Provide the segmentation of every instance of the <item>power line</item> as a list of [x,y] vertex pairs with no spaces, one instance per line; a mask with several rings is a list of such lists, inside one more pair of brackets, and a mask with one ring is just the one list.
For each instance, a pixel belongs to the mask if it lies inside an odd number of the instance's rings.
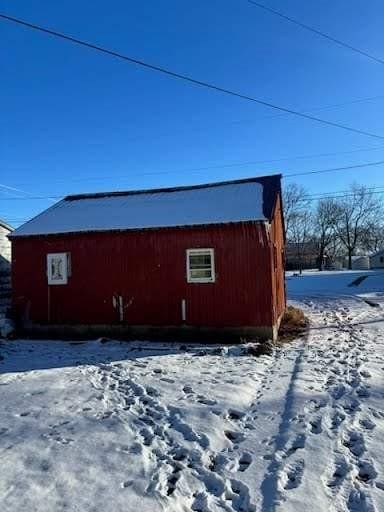
[[[342,196],[347,195],[351,193],[351,192],[350,188],[349,190],[343,190],[328,192],[323,192],[307,194],[303,197],[306,198],[314,198],[312,199],[320,198],[322,199],[330,196],[334,197],[338,195]],[[370,192],[375,191],[375,193],[379,193],[383,192],[384,194],[384,185],[382,186],[368,187],[364,187],[364,191]]]
[[[348,192],[350,193],[345,193],[341,195],[337,195],[331,196],[333,195],[327,195],[323,197],[314,197],[302,198],[297,201],[304,202],[310,202],[319,201],[327,199],[344,199],[350,197],[352,197],[356,194],[352,192]],[[381,191],[370,191],[369,194],[377,194],[381,195],[384,194],[384,190],[379,190]]]
[[[318,112],[326,110],[330,110],[350,105],[366,102],[382,99],[384,96],[382,95],[377,95],[377,96],[358,98],[354,100],[344,101],[346,102],[340,102],[335,104],[327,105],[320,107],[307,108],[304,110],[311,112]],[[284,113],[277,114],[271,115],[261,117],[256,120],[272,119],[289,115],[290,114]],[[254,120],[233,120],[228,123],[234,124],[238,124],[246,122],[253,122]]]
[[[321,198],[320,199],[328,198],[330,196],[342,195],[349,194],[351,190],[342,190],[338,191],[328,192],[322,192],[309,194],[305,194],[303,197],[304,199],[308,198],[315,199]],[[374,193],[384,192],[384,184],[383,186],[367,187],[364,189],[368,192],[375,191],[378,191]]]
[[[336,109],[341,107],[383,99],[384,95],[377,95],[379,96],[366,97],[324,106],[311,108],[309,107],[304,109],[305,111],[310,113]],[[236,119],[221,121],[220,124],[235,125],[255,123],[268,119],[275,119],[291,115],[284,112],[276,114],[257,117],[256,119]],[[125,138],[126,141],[148,140],[148,135],[138,135],[136,136]],[[174,137],[175,133],[173,132],[169,132],[167,133],[157,133],[155,138],[163,138]],[[197,120],[192,118],[189,120],[193,122]],[[191,129],[191,122],[187,126]],[[199,130],[201,130],[201,118],[200,121],[200,125]],[[176,130],[180,131],[179,126]],[[211,128],[207,128],[207,130],[211,130]]]
[[[313,197],[310,194],[298,200],[300,202],[312,202],[319,201],[327,199],[344,199],[349,197],[353,197],[355,194],[352,192],[345,192],[341,193],[335,192],[334,195],[327,195],[326,192],[324,196]],[[19,218],[15,219],[7,217],[7,215],[3,215],[0,217],[9,223],[22,223],[27,221],[33,217]],[[384,190],[375,190],[367,189],[368,194],[373,194],[384,195]],[[379,188],[384,188],[384,187],[376,187]]]
[[333,37],[315,28],[301,22],[274,9],[265,5],[254,0],[247,0],[248,3],[260,8],[268,12],[286,20],[302,28],[318,35],[338,45],[346,48],[354,52],[364,56],[368,58],[381,64],[384,64],[384,60],[373,55],[364,50],[362,50],[347,43],[339,39]]
[[1,197],[0,200],[1,201],[24,200],[38,200],[55,199],[59,199],[65,197],[66,194],[58,196],[40,196],[20,197]]
[[0,18],[49,35],[55,37],[66,40],[72,43],[92,49],[102,53],[151,70],[188,82],[192,84],[255,103],[277,110],[326,125],[346,130],[350,132],[356,133],[384,140],[384,136],[351,127],[338,123],[326,120],[298,111],[284,107],[241,93],[207,82],[196,79],[190,76],[178,73],[166,68],[151,64],[146,62],[106,48],[83,40],[78,39],[63,33],[59,32],[28,22],[24,20],[0,13]]
[[[338,172],[356,169],[361,168],[374,167],[372,166],[384,165],[384,160],[380,160],[382,161],[371,162],[360,164],[341,167],[323,169],[319,170],[313,170],[294,173],[282,174],[282,178],[288,178],[307,175],[312,175],[324,173]],[[53,195],[46,196],[26,197],[9,197],[1,198],[1,201],[14,200],[32,200],[55,199],[60,199],[64,197],[69,194],[64,194],[59,196]],[[262,174],[265,176],[269,174]]]
[[326,169],[322,170],[317,170],[301,172],[288,174],[283,174],[284,179],[285,178],[301,176],[315,174],[326,173],[333,172],[342,171],[360,168],[375,166],[384,164],[384,160],[368,163],[342,167]]
[[[374,147],[362,148],[357,148],[353,150],[334,152],[312,154],[270,159],[262,160],[245,161],[194,168],[181,169],[170,171],[154,171],[138,173],[133,173],[122,175],[114,175],[112,179],[123,179],[127,178],[147,176],[168,175],[184,173],[193,174],[201,174],[202,171],[238,167],[253,165],[281,162],[293,160],[300,160],[316,158],[352,154],[361,152],[365,152],[383,150],[384,146],[372,146]],[[68,183],[69,181],[75,183],[97,181],[111,179],[111,175],[106,176],[91,176],[83,178],[77,178],[57,180],[50,180],[50,183]],[[20,186],[29,186],[34,185],[34,183],[19,183]]]
[[[353,197],[354,193],[345,189],[340,191],[328,192],[309,194],[307,194],[298,201],[303,202],[312,202],[319,201],[327,199],[343,199],[349,197]],[[32,217],[21,218],[17,218],[9,217],[3,214],[0,217],[5,220],[9,223],[21,223],[25,222]],[[369,194],[378,194],[380,195],[384,194],[384,186],[377,186],[373,187],[369,187],[365,189]]]

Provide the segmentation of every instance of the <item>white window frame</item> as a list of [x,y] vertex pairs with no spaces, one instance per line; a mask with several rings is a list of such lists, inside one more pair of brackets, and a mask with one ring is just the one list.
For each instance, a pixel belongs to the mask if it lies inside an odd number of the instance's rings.
[[[70,258],[68,253],[48,253],[47,256],[47,277],[49,285],[64,285],[68,283],[68,278],[70,273],[69,262]],[[52,274],[52,260],[57,258],[61,259],[63,263],[62,268],[62,279],[55,279]]]
[[[193,249],[187,249],[186,254],[187,278],[188,283],[215,283],[215,257],[213,248],[195,248]],[[199,255],[203,254],[205,255],[209,254],[211,259],[211,277],[207,278],[195,278],[191,276],[190,261],[190,255]]]

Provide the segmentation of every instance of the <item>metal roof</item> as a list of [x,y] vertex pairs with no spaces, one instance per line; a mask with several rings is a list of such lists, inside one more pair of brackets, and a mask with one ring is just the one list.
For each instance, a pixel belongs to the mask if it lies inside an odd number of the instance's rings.
[[277,194],[280,190],[280,175],[269,176],[183,187],[73,195],[65,198],[15,230],[10,237],[32,236],[84,232],[141,229],[173,227],[269,220],[272,216]]

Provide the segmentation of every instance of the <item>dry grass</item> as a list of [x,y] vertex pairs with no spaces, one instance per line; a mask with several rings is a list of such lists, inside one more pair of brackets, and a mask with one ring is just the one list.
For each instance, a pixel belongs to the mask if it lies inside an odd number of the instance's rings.
[[292,306],[287,306],[286,310],[282,319],[279,331],[279,341],[282,342],[290,341],[298,337],[302,336],[306,334],[309,322],[303,311],[299,309]]

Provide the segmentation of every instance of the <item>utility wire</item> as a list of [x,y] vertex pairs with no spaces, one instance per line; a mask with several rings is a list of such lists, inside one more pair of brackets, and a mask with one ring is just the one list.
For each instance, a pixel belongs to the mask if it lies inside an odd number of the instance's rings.
[[[337,191],[333,192],[328,192],[313,194],[306,194],[303,198],[299,199],[299,202],[307,203],[329,199],[344,199],[349,197],[353,197],[354,193],[347,191]],[[23,223],[30,219],[32,217],[24,218],[17,218],[9,217],[3,214],[0,217],[7,221],[10,224],[14,223],[18,224]],[[375,187],[371,187],[366,189],[367,193],[372,194],[377,194],[381,195],[384,194],[384,186],[377,186]]]
[[[374,167],[372,166],[384,165],[384,160],[373,162],[341,167],[307,171],[294,173],[282,174],[282,178],[289,178],[299,176],[320,174],[323,173],[339,172],[361,168]],[[48,196],[24,197],[9,197],[1,198],[1,201],[14,200],[29,200],[36,199],[34,200],[51,199],[60,199],[64,197],[69,194],[64,194],[59,196],[52,195]],[[267,176],[269,174],[263,174],[263,176]]]
[[[338,190],[340,191],[326,192],[321,192],[317,193],[305,194],[302,199],[308,198],[312,198],[316,199],[319,198],[323,199],[332,196],[349,194],[352,192],[349,190]],[[378,191],[376,193],[384,192],[384,186],[377,186],[373,187],[364,187],[367,192],[376,191]]]
[[356,165],[342,167],[326,169],[322,170],[317,170],[301,172],[286,174],[283,173],[283,178],[286,178],[300,176],[316,174],[325,173],[335,172],[348,170],[360,168],[375,166],[384,164],[384,160],[374,162]]
[[0,13],[0,18],[23,26],[33,30],[48,34],[52,36],[66,40],[72,43],[86,47],[108,55],[143,67],[184,81],[228,95],[252,102],[277,110],[320,123],[326,125],[342,129],[347,131],[380,139],[384,139],[384,136],[347,126],[340,123],[333,122],[281,106],[253,97],[207,82],[195,79],[190,76],[178,73],[166,68],[151,64],[146,62],[86,41],[78,39],[63,33],[59,32],[28,22],[24,20]]
[[[344,199],[355,196],[353,192],[345,193],[338,195],[325,195],[324,197],[318,196],[320,197],[313,197],[310,195],[307,196],[298,200],[300,202],[310,203],[327,199]],[[1,215],[2,219],[11,224],[14,223],[23,223],[31,219],[33,217],[28,217],[21,219],[20,218],[16,219],[11,218],[6,215]],[[369,194],[384,195],[384,190],[376,190],[370,191],[370,189],[366,189]]]
[[[332,198],[349,196],[354,193],[352,193],[348,190],[341,190],[339,191],[325,192],[309,194],[305,194],[300,200],[306,201],[307,200],[314,200]],[[374,187],[369,187],[364,189],[370,193],[380,194],[383,193],[384,195],[384,186],[378,186]],[[49,196],[51,197],[62,198],[66,196]],[[29,198],[9,198],[12,199],[31,199]],[[32,199],[42,199],[41,197],[31,198]],[[3,219],[4,215],[1,215],[0,217]]]
[[[318,107],[309,107],[304,109],[303,111],[310,114],[323,111],[336,109],[342,107],[353,105],[360,103],[370,102],[383,99],[384,95],[377,95],[379,96],[366,97]],[[225,120],[220,122],[221,127],[223,124],[231,126],[235,125],[251,124],[270,119],[283,118],[291,115],[285,112],[267,115],[254,118]],[[148,134],[141,134],[125,138],[126,142],[131,142],[141,140],[148,140]],[[201,124],[202,120],[191,118],[188,125],[182,125],[176,127],[178,133],[187,126],[190,131],[191,126],[191,122],[193,123],[197,121],[199,124],[199,131],[202,127]],[[172,132],[164,133],[156,133],[156,139],[174,137],[175,133],[174,131]],[[203,128],[211,132],[212,128],[204,125]]]
[[[268,159],[264,160],[244,161],[203,167],[182,169],[171,171],[154,171],[138,173],[131,173],[123,175],[114,175],[112,179],[125,179],[135,177],[166,175],[178,174],[182,173],[191,174],[200,174],[204,171],[211,170],[246,166],[281,162],[293,160],[301,160],[315,158],[352,154],[362,152],[383,150],[384,146],[372,146],[374,147],[362,148],[357,148],[353,150],[303,155],[281,158]],[[106,176],[92,176],[81,178],[77,178],[57,180],[50,180],[50,183],[66,183],[70,182],[74,183],[109,180],[111,179],[111,175]],[[31,186],[36,183],[19,183],[20,186]]]
[[346,48],[354,52],[364,56],[380,64],[384,64],[384,60],[373,55],[364,50],[362,50],[347,43],[343,41],[333,37],[315,28],[301,22],[274,9],[254,0],[247,0],[248,3],[260,8],[268,12],[286,20],[302,28],[318,35],[338,45]]
[[[340,195],[327,195],[323,197],[314,197],[302,198],[297,201],[302,202],[311,202],[323,200],[328,199],[343,199],[347,198],[352,197],[356,194],[352,192],[351,192]],[[373,194],[377,194],[381,195],[384,194],[384,190],[374,191],[370,191],[368,190],[367,192],[369,195]]]

